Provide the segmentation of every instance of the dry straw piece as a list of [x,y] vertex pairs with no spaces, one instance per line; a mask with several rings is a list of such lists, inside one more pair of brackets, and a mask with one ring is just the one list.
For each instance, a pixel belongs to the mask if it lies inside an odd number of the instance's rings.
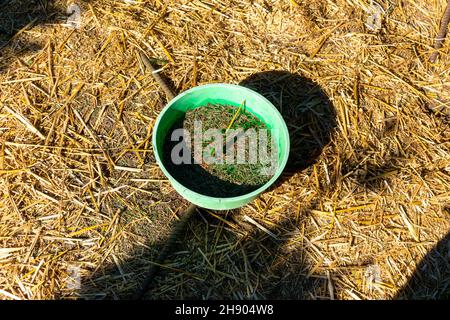
[[[443,43],[438,61],[431,66],[429,59],[445,6],[446,0],[376,1],[385,10],[380,31],[366,29],[368,0],[307,1],[181,0],[149,0],[132,2],[79,0],[82,25],[74,29],[65,27],[66,2],[56,0],[44,8],[40,2],[31,8],[16,0],[0,9],[0,23],[7,36],[0,35],[0,299],[124,298],[133,296],[170,235],[171,228],[189,204],[174,191],[155,163],[151,142],[153,125],[166,100],[164,93],[136,57],[143,52],[156,64],[160,75],[168,79],[176,93],[197,85],[215,82],[243,84],[259,90],[280,109],[293,136],[292,153],[296,165],[289,166],[278,183],[246,207],[228,212],[201,211],[189,223],[167,260],[159,264],[162,272],[155,280],[146,298],[224,298],[247,299],[276,298],[330,299],[366,299],[443,296],[449,287],[449,273],[422,277],[422,285],[405,287],[423,258],[448,233],[450,198],[450,144],[449,113],[450,71],[449,40]],[[421,265],[421,270],[435,270],[446,263],[447,246],[429,257],[430,265]],[[9,22],[13,11],[18,30],[12,30]],[[369,280],[367,269],[381,271]]]

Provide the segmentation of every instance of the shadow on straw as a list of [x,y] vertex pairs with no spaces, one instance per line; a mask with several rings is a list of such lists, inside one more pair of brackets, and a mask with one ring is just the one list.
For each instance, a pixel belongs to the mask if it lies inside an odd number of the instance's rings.
[[[309,202],[298,198],[292,206],[295,210],[288,209],[281,220],[274,225],[265,224],[263,217],[271,207],[266,208],[258,217],[260,227],[245,221],[245,213],[239,209],[227,211],[212,211],[201,209],[189,222],[187,229],[178,236],[178,247],[174,249],[164,264],[160,274],[154,280],[145,298],[150,299],[302,299],[320,298],[329,299],[333,294],[327,290],[327,276],[318,274],[312,267],[303,250],[290,244],[292,238],[301,238],[312,222],[310,213],[319,203],[318,199],[314,199]],[[334,110],[328,98],[318,85],[303,77],[284,71],[270,71],[255,74],[244,80],[240,84],[256,90],[270,100],[280,111],[287,123],[291,140],[291,156],[284,173],[271,190],[281,187],[293,175],[300,172],[315,163],[323,150],[330,140],[336,125]],[[89,299],[94,298],[132,298],[139,288],[148,269],[164,245],[165,240],[157,243],[136,246],[132,251],[131,258],[118,264],[114,263],[105,264],[88,278],[83,279],[79,296]],[[300,211],[296,214],[298,203],[302,203]]]
[[4,71],[8,66],[18,58],[42,49],[42,45],[35,42],[29,37],[25,36],[18,37],[22,32],[30,29],[38,25],[57,23],[62,24],[66,22],[69,15],[66,12],[66,3],[61,1],[53,0],[35,1],[37,0],[0,0],[0,72]]
[[290,155],[285,169],[282,176],[274,186],[275,188],[285,182],[293,175],[307,168],[315,163],[325,147],[330,141],[336,126],[336,116],[334,108],[328,97],[319,85],[302,76],[285,71],[268,71],[255,74],[240,82],[240,85],[250,88],[258,92],[268,99],[280,112],[287,125],[290,137]]
[[[395,299],[405,299],[409,300],[430,299],[450,300],[450,233],[449,233],[441,240],[440,240],[434,248],[428,252],[426,256],[421,260],[414,273],[407,283],[397,294]],[[448,205],[444,210],[450,215],[450,208]]]

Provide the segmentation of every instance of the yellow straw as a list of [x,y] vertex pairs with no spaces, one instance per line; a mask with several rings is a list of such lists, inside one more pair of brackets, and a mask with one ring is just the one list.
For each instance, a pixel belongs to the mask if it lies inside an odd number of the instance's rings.
[[235,113],[226,130],[227,132],[230,129],[237,117],[237,116],[244,105],[245,105],[246,101],[245,99],[241,104],[236,113]]

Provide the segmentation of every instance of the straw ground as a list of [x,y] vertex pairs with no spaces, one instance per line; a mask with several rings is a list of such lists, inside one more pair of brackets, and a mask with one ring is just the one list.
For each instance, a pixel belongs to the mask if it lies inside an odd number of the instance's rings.
[[[3,34],[0,55],[0,297],[5,299],[120,298],[132,296],[187,203],[175,193],[157,166],[152,153],[151,138],[153,124],[166,101],[163,92],[150,74],[144,73],[137,56],[141,49],[156,60],[176,91],[211,82],[243,83],[256,74],[276,70],[285,72],[286,77],[269,80],[282,89],[278,92],[266,92],[280,109],[294,108],[299,118],[303,112],[308,121],[289,127],[299,137],[292,152],[301,155],[303,145],[317,144],[321,150],[307,166],[286,173],[277,185],[247,206],[231,212],[201,211],[195,216],[147,297],[152,298],[261,298],[363,299],[418,297],[435,299],[449,290],[448,247],[445,242],[417,272],[415,267],[449,230],[450,178],[449,132],[450,42],[446,41],[434,66],[428,63],[446,0],[426,0],[379,1],[385,12],[380,31],[371,31],[365,26],[370,0],[306,1],[182,0],[122,1],[80,1],[82,24],[80,30],[65,27],[65,1],[40,1],[34,6],[23,5],[32,1],[13,0],[0,14]],[[312,94],[318,89],[325,93],[335,113],[335,125],[327,138],[322,135],[321,101]],[[294,104],[292,98],[301,87],[293,87],[291,77],[308,78],[311,97]],[[433,273],[432,277],[418,277],[419,287],[406,286],[414,273]]]

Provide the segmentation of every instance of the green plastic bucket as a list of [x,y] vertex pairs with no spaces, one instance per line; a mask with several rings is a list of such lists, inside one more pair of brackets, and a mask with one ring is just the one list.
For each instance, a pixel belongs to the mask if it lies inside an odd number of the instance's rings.
[[[229,84],[207,84],[209,85],[198,86],[181,93],[168,103],[159,115],[154,126],[152,140],[155,155],[157,163],[176,191],[185,199],[201,207],[216,210],[225,210],[237,208],[246,205],[273,184],[281,174],[287,162],[290,147],[289,134],[285,123],[281,115],[275,107],[268,100],[258,93],[252,90],[241,86]],[[265,122],[277,144],[278,150],[278,166],[274,175],[269,181],[259,188],[249,193],[234,197],[213,197],[200,194],[189,189],[176,180],[168,171],[163,162],[163,156],[164,144],[166,137],[174,123],[179,119],[184,116],[187,110],[207,105],[208,103],[215,104],[231,105],[238,107],[246,99],[246,110],[252,113]]]

